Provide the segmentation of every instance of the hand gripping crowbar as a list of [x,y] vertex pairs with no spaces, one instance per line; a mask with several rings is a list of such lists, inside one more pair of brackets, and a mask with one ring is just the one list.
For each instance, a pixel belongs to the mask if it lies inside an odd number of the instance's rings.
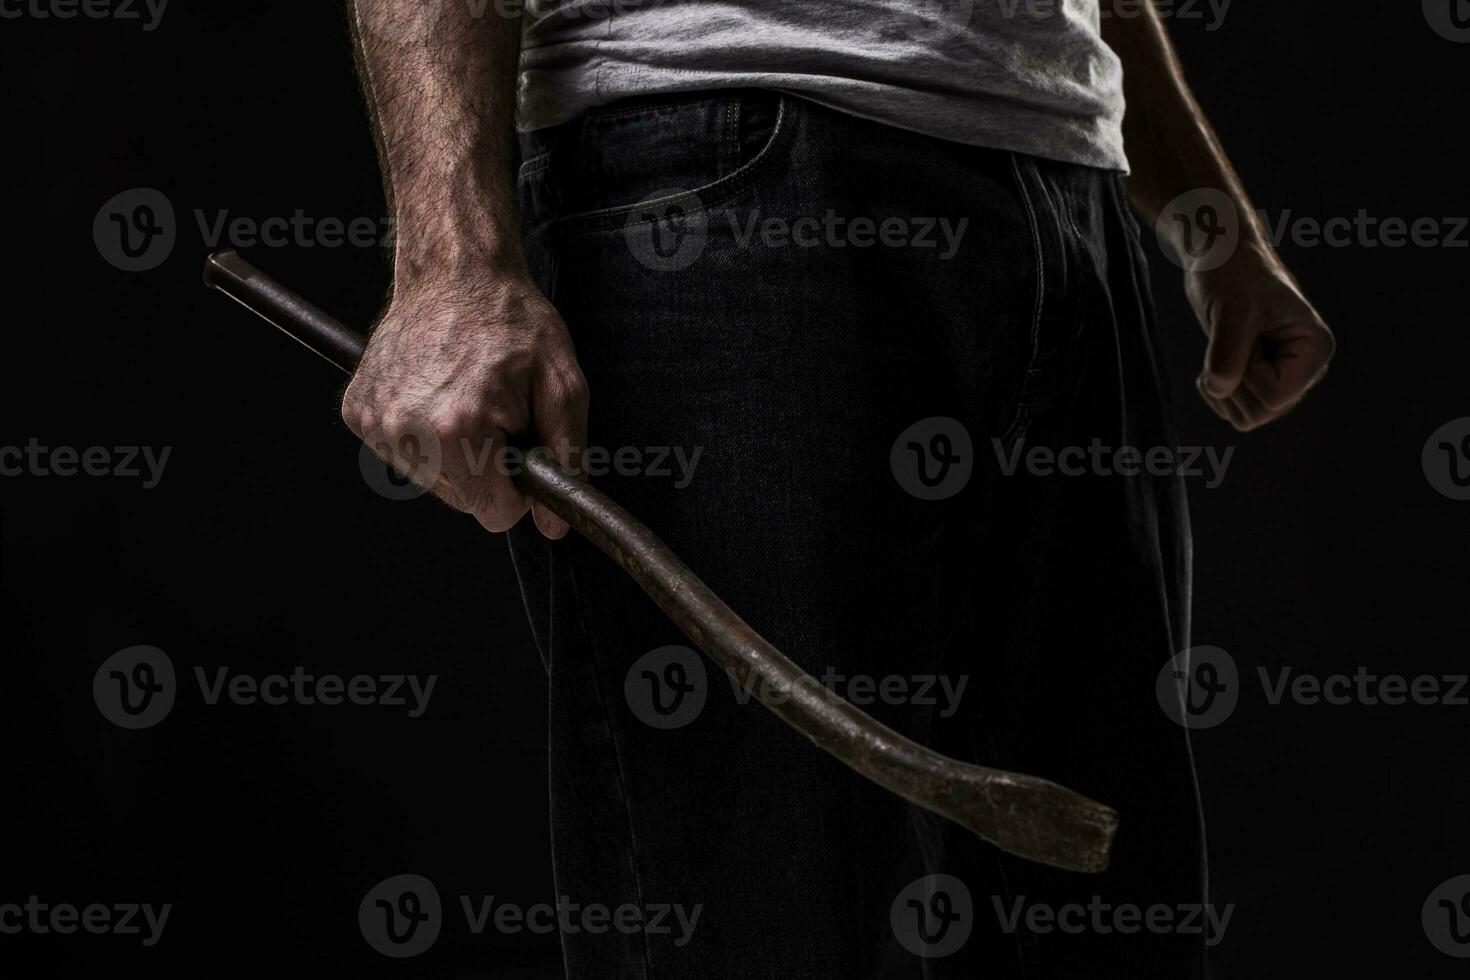
[[[1085,872],[1105,871],[1118,819],[1114,810],[1046,780],[965,763],[931,751],[890,729],[818,683],[752,629],[649,530],[614,501],[559,466],[545,451],[532,451],[514,481],[526,495],[547,507],[621,566],[702,651],[775,714],[822,749],[879,786],[964,827],[1011,854],[1054,867]],[[204,280],[348,373],[353,371],[364,351],[365,339],[247,263],[230,250],[209,257]]]

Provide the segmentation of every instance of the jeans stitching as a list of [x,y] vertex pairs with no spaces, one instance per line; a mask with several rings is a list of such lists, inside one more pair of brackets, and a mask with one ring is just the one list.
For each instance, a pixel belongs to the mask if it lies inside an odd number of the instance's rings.
[[540,174],[549,169],[552,154],[550,150],[543,150],[523,161],[518,172],[518,182],[523,181]]
[[[637,905],[644,907],[644,893],[639,872],[638,845],[622,751],[608,712],[608,700],[605,694],[601,668],[602,658],[596,655],[596,642],[586,620],[574,569],[568,565],[567,576],[576,610],[577,617],[594,655],[588,666],[595,690],[596,702],[602,710],[603,725],[608,737],[616,767],[620,801],[622,802],[628,835],[628,854],[631,866],[631,874]],[[645,980],[651,973],[647,933],[641,930],[639,934]]]
[[651,112],[661,109],[695,104],[702,100],[692,97],[684,99],[671,99],[664,101],[641,104],[633,106],[598,108],[590,110],[587,119],[588,124],[610,119],[614,119]]
[[771,135],[757,155],[733,171],[702,187],[658,199],[562,216],[556,223],[567,234],[621,229],[628,215],[644,208],[655,208],[662,203],[683,202],[692,196],[698,206],[687,209],[692,213],[707,212],[721,205],[763,176],[765,169],[777,159],[781,144],[789,140],[791,131],[789,99],[782,94],[779,98],[777,114]]
[[1032,349],[1026,373],[1010,425],[1005,430],[1002,441],[1008,444],[1024,435],[1030,415],[1026,389],[1040,349],[1040,329],[1045,293],[1045,273],[1038,219],[1032,198],[1021,169],[1018,155],[1013,152],[1010,156],[1011,169],[1023,204],[1031,234],[1032,249],[1035,268],[1036,289],[1031,330]]

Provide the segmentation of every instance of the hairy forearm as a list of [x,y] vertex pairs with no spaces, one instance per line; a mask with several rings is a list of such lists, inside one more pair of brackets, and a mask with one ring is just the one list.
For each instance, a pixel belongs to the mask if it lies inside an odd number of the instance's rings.
[[[588,391],[565,323],[527,274],[514,198],[516,141],[514,117],[520,22],[501,4],[468,4],[461,0],[351,0],[354,36],[395,224],[394,289],[343,399],[342,418],[379,455],[492,532],[514,526],[532,505],[505,471],[478,463],[480,448],[493,450],[524,434],[553,450],[562,466],[575,469],[574,455],[586,442]],[[537,503],[534,520],[546,537],[559,538],[570,530],[565,522]]]
[[[1153,3],[1145,2],[1141,16],[1113,16],[1103,20],[1103,37],[1123,61],[1126,110],[1123,131],[1131,172],[1125,183],[1132,203],[1150,223],[1156,222],[1166,205],[1180,195],[1202,187],[1224,191],[1235,203],[1241,225],[1242,242],[1263,247],[1267,239],[1258,218],[1213,129],[1187,85],[1177,55]],[[1165,234],[1177,233],[1177,227],[1168,222],[1162,227]]]
[[514,117],[520,21],[491,9],[477,17],[463,0],[351,0],[351,14],[363,84],[373,118],[395,230],[395,285],[492,269],[516,276],[525,272],[514,200],[516,145]]

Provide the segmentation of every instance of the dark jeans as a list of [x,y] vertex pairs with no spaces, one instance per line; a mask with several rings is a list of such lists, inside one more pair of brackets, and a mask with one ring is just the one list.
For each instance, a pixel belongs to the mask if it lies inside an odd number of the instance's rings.
[[[533,269],[569,325],[592,392],[590,445],[607,449],[594,481],[654,528],[724,599],[789,656],[897,730],[956,757],[1049,778],[1119,809],[1122,822],[1110,871],[1090,877],[1020,861],[874,787],[736,694],[724,674],[666,646],[690,644],[621,571],[578,537],[546,544],[526,522],[512,534],[512,550],[550,680],[550,771],[556,892],[572,904],[607,906],[601,928],[563,931],[568,976],[582,978],[1189,977],[1201,970],[1203,938],[1145,925],[1148,908],[1198,905],[1205,899],[1202,827],[1187,735],[1160,709],[1154,682],[1170,657],[1188,645],[1190,546],[1184,491],[1179,477],[1056,474],[1008,462],[1015,447],[1174,447],[1139,234],[1115,174],[905,133],[773,93],[720,92],[618,105],[525,139],[520,191]],[[948,956],[912,953],[914,926],[941,938],[946,922],[970,937]],[[934,882],[941,899],[910,902],[899,893],[928,874],[952,875]],[[1100,907],[1138,907],[1135,932],[1123,933]],[[667,447],[702,455],[686,481]],[[700,915],[690,931],[659,905]],[[693,192],[670,203],[644,200],[663,191]]]

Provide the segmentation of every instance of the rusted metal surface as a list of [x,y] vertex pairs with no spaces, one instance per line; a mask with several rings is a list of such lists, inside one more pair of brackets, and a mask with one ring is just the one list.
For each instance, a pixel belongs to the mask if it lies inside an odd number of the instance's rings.
[[[554,512],[621,566],[700,649],[778,717],[828,753],[878,785],[919,806],[946,817],[1006,851],[1026,859],[1069,870],[1100,873],[1107,865],[1118,818],[1112,809],[1044,779],[967,764],[932,751],[888,728],[822,685],[754,631],[647,528],[614,501],[574,475],[564,472],[546,453],[533,450],[515,481],[525,493]],[[209,258],[204,280],[349,373],[363,353],[363,338],[228,251]]]

